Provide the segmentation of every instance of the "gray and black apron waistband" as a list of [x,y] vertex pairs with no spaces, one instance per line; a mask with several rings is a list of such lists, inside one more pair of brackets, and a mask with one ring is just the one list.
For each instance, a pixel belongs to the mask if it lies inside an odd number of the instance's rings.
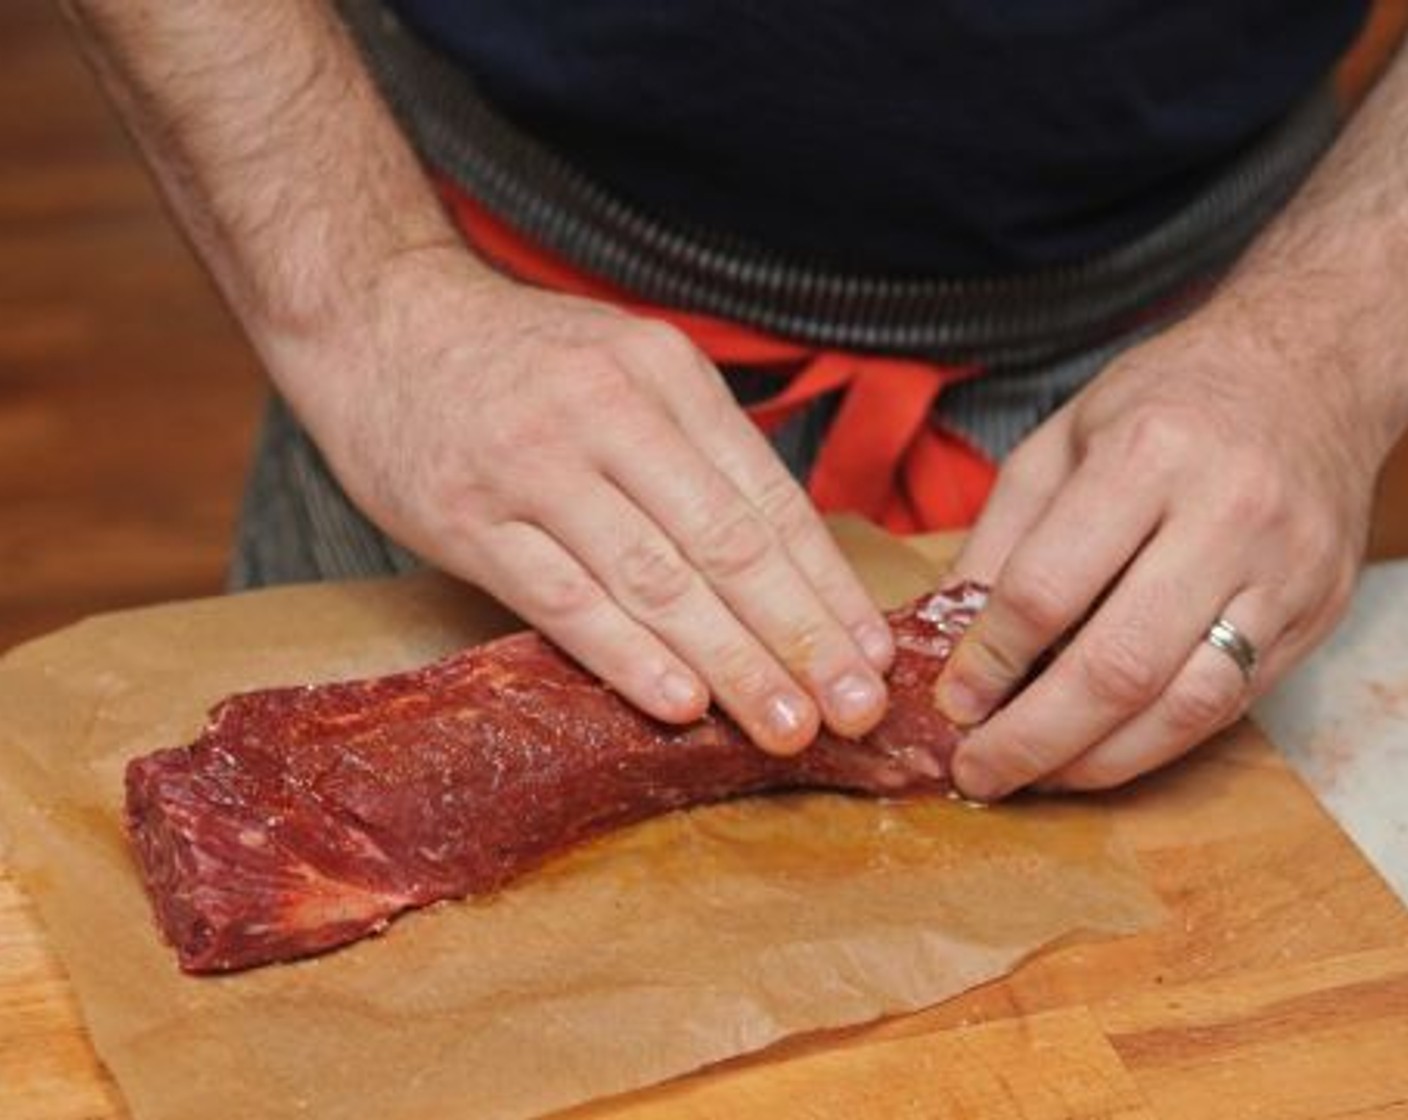
[[816,346],[911,355],[948,363],[978,363],[993,370],[1037,364],[1108,340],[1197,283],[1220,274],[1295,190],[1336,135],[1340,115],[1328,86],[1311,94],[1240,154],[1214,181],[1172,218],[1117,249],[1071,266],[992,278],[902,277],[840,272],[746,244],[724,232],[668,226],[617,198],[497,113],[461,66],[405,28],[379,0],[339,0],[345,18],[392,107],[426,162],[459,184],[499,218],[548,250],[652,303],[719,316]]
[[[1221,273],[1296,188],[1335,134],[1339,114],[1328,91],[1310,96],[1253,145],[1180,214],[1115,252],[1070,268],[990,280],[849,275],[777,256],[714,232],[668,228],[615,198],[496,114],[458,65],[409,34],[377,0],[340,0],[344,14],[393,108],[425,160],[526,236],[564,258],[657,304],[710,313],[819,347],[898,353],[952,363],[979,363],[998,374],[951,385],[937,404],[941,421],[998,459],[1116,355],[1178,315],[1179,295]],[[411,570],[421,562],[389,539],[354,507],[282,400],[272,400],[246,494],[231,579],[232,588],[308,579],[345,578]],[[779,455],[800,478],[808,473],[835,403],[826,399],[773,437]],[[734,391],[747,396],[747,371],[733,371]],[[752,388],[768,393],[770,377]]]

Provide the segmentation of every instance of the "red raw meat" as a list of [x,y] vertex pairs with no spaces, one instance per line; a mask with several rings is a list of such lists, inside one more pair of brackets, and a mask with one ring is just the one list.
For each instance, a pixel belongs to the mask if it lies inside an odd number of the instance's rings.
[[584,839],[671,809],[769,790],[814,787],[886,795],[949,791],[948,766],[957,732],[932,706],[931,687],[954,642],[985,599],[982,587],[961,583],[889,614],[899,651],[888,678],[892,706],[878,729],[857,742],[826,734],[797,758],[766,756],[717,709],[689,727],[670,727],[643,715],[534,632],[519,633],[445,658],[421,669],[374,679],[237,694],[217,705],[196,741],[131,761],[126,771],[126,817],[160,926],[188,973],[231,971],[315,953],[379,932],[400,912],[446,899],[485,894]]

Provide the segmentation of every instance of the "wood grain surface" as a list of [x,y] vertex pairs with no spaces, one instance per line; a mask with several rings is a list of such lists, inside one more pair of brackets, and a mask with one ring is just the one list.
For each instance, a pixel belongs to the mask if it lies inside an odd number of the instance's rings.
[[[575,1114],[579,1117],[724,1116],[1082,1118],[1408,1118],[1408,916],[1259,736],[1246,728],[1184,765],[1109,800],[1171,910],[1171,921],[1150,935],[1106,945],[1074,945],[1034,960],[1012,977],[925,1013],[855,1031],[787,1043],[763,1055]],[[255,361],[162,212],[138,164],[43,0],[5,0],[0,14],[0,448],[0,647],[98,610],[218,590],[250,432],[262,390]],[[110,1120],[126,1114],[87,1042],[71,994],[28,903],[0,866],[0,1117],[16,1120]],[[1377,556],[1408,555],[1408,447],[1401,447],[1385,473],[1372,550]]]

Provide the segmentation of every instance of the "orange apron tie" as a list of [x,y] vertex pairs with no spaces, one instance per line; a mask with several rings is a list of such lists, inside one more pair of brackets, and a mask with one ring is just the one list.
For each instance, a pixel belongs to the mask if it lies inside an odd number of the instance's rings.
[[515,277],[555,291],[602,300],[677,327],[716,364],[763,369],[787,381],[776,395],[746,410],[764,432],[772,432],[813,401],[833,393],[842,394],[837,414],[818,452],[808,484],[808,492],[820,511],[859,513],[897,533],[966,527],[975,520],[995,480],[996,468],[981,452],[956,434],[934,427],[932,409],[944,387],[982,372],[979,368],[813,347],[719,318],[645,303],[610,282],[580,270],[511,229],[453,183],[441,178],[437,184],[459,227],[475,250]]

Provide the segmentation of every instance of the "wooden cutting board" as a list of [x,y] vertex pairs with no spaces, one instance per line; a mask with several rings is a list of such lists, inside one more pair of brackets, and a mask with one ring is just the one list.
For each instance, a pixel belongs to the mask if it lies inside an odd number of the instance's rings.
[[[1157,1118],[1175,1120],[1408,1117],[1408,914],[1255,729],[1247,724],[1205,748],[1191,761],[1106,800],[1170,910],[1169,921],[1149,934],[1103,944],[1074,945],[1041,955],[1007,979],[920,1014],[856,1030],[785,1042],[763,1054],[624,1098],[575,1110],[575,1120],[661,1117],[992,1118]],[[90,1049],[71,993],[29,903],[0,867],[0,1117],[16,1120],[116,1120],[127,1116],[119,1094]]]

